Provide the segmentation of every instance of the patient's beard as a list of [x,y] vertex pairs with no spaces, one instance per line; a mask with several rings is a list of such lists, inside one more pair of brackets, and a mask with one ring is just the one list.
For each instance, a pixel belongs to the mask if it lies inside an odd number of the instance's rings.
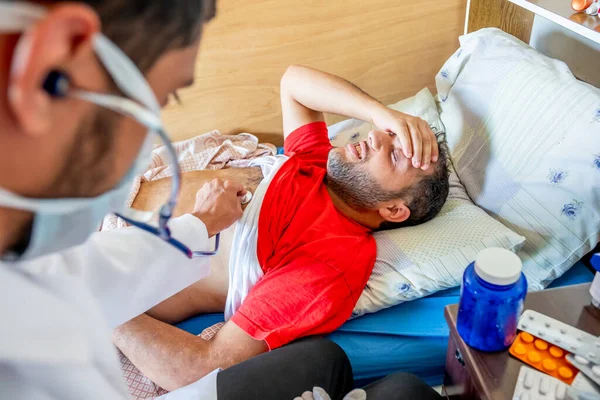
[[389,201],[398,198],[398,193],[383,190],[380,186],[365,169],[362,161],[358,163],[348,163],[338,151],[332,150],[329,154],[327,168],[327,174],[326,181],[327,187],[337,195],[342,200],[351,207],[358,210],[371,210],[376,209],[379,203]]

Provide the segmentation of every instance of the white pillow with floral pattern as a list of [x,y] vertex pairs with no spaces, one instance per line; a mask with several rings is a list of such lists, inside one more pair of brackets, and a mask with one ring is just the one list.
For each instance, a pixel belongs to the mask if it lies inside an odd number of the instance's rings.
[[461,47],[445,64],[436,78],[440,116],[445,127],[454,167],[470,198],[496,219],[527,239],[519,254],[524,263],[524,270],[532,289],[542,289],[565,272],[576,262],[595,247],[600,238],[600,89],[577,80],[563,62],[546,57],[519,40],[497,29],[488,28],[460,37]]

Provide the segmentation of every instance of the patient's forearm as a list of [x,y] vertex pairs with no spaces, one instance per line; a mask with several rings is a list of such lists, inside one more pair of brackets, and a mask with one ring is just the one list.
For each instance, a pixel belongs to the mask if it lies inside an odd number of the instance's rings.
[[115,344],[143,374],[160,386],[167,390],[173,390],[192,383],[211,372],[219,366],[211,366],[211,358],[209,354],[209,342],[143,314],[115,329],[113,339]]
[[372,97],[353,84],[337,76],[302,66],[290,66],[282,79],[282,95],[288,96],[308,109],[317,111],[337,114],[366,121],[371,121],[377,113],[383,112],[388,109]]
[[210,341],[205,340],[172,326],[159,321],[145,314],[143,314],[115,329],[113,336],[114,343],[144,375],[165,389],[173,390],[195,382],[219,367],[225,369],[267,351],[268,347],[263,340],[255,340],[243,330],[230,321],[226,323]]

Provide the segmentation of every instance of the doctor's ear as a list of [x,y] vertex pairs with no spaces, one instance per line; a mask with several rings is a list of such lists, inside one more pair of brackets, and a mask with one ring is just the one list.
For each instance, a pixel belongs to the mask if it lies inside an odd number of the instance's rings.
[[394,223],[400,223],[406,221],[410,216],[410,210],[402,200],[387,203],[378,210],[381,217],[386,221]]
[[50,130],[52,119],[52,106],[56,98],[66,95],[69,83],[68,74],[59,71],[66,69],[84,52],[89,52],[93,57],[92,37],[100,30],[100,21],[93,8],[77,3],[69,3],[51,8],[45,17],[21,35],[14,49],[8,85],[8,105],[23,133],[32,137],[46,135]]

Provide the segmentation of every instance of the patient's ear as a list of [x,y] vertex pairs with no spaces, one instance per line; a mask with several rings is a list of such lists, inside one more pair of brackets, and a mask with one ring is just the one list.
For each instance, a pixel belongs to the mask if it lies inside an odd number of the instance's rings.
[[400,223],[406,221],[410,216],[410,210],[403,201],[399,200],[400,201],[387,202],[378,209],[379,213],[382,218],[387,221],[394,223]]

